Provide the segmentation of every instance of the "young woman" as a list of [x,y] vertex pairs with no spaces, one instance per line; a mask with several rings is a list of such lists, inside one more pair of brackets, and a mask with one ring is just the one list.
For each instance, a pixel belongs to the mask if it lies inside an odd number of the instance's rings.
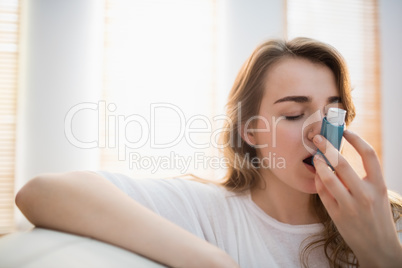
[[[31,180],[17,195],[16,204],[34,225],[92,237],[127,249],[172,267],[398,267],[402,267],[402,250],[397,231],[401,226],[402,203],[399,196],[389,197],[375,151],[355,133],[345,130],[344,137],[362,157],[367,176],[361,179],[345,159],[326,139],[319,135],[321,126],[320,120],[310,120],[317,115],[324,115],[330,107],[339,107],[347,110],[346,125],[356,116],[351,98],[348,71],[340,54],[333,48],[323,43],[307,38],[298,38],[290,41],[271,40],[259,46],[243,66],[229,95],[227,114],[230,118],[222,135],[222,147],[228,163],[228,171],[223,183],[211,183],[185,179],[133,180],[122,175],[103,172],[75,172],[64,174],[45,174]],[[314,167],[308,163],[317,149],[321,150],[334,168],[330,170],[322,157],[314,157]]]

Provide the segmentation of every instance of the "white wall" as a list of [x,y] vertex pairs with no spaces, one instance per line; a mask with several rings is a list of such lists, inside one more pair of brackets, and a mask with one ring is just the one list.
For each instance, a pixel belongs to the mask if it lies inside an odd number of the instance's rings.
[[[69,109],[77,103],[87,101],[99,101],[101,89],[101,75],[103,36],[103,6],[102,1],[96,0],[89,1],[73,0],[65,1],[43,0],[23,1],[24,12],[23,43],[23,52],[21,56],[22,74],[21,80],[22,84],[19,94],[19,115],[21,119],[18,125],[18,152],[17,167],[20,177],[27,179],[40,172],[57,172],[78,169],[97,167],[97,150],[81,150],[71,145],[64,136],[64,119]],[[97,121],[85,122],[75,122],[81,132],[75,134],[81,137],[92,138],[90,134],[96,126]]]
[[381,56],[382,100],[382,118],[383,138],[382,142],[383,146],[383,160],[384,172],[387,184],[390,189],[402,194],[402,176],[400,167],[402,158],[402,126],[399,115],[402,102],[402,71],[401,67],[402,59],[402,1],[398,0],[380,0],[379,3],[380,34],[381,38]]
[[285,32],[284,18],[285,12],[285,0],[222,0],[218,9],[222,14],[221,26],[219,36],[221,37],[218,55],[221,57],[220,61],[221,63],[219,77],[219,97],[222,108],[226,103],[227,95],[231,88],[235,78],[242,65],[251,54],[254,49],[261,43],[271,38],[285,38]]
[[[100,99],[101,83],[103,36],[103,22],[104,2],[99,0],[34,0],[23,0],[22,4],[21,51],[20,64],[21,72],[18,102],[17,148],[16,171],[16,192],[28,180],[39,173],[46,172],[61,172],[80,169],[98,169],[98,153],[97,149],[85,150],[77,148],[70,144],[65,137],[64,130],[64,119],[69,109],[77,103],[87,101],[96,102]],[[97,123],[95,113],[87,113],[85,117],[88,121],[73,121],[75,128],[80,130],[75,133],[80,139],[92,139],[97,132]]]

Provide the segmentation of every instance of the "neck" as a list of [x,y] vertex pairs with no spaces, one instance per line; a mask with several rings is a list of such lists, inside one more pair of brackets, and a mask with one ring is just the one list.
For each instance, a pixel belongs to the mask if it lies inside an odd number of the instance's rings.
[[307,224],[318,223],[319,221],[314,209],[312,202],[311,194],[301,192],[291,187],[280,180],[270,171],[267,171],[263,176],[264,182],[260,182],[257,186],[251,189],[251,196],[253,201],[257,205],[266,213],[270,216],[281,222],[296,225],[303,225]]

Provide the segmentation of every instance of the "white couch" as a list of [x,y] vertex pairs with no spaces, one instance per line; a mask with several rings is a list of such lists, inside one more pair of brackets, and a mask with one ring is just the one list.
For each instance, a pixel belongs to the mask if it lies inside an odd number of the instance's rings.
[[0,238],[0,268],[37,268],[76,267],[83,267],[87,268],[94,267],[131,267],[160,268],[164,266],[145,258],[118,247],[89,238],[56,231],[38,228],[35,228],[27,232],[18,232],[10,234]]

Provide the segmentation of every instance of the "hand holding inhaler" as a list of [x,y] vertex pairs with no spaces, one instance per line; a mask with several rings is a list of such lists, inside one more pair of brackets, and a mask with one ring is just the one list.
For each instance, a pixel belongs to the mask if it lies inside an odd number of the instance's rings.
[[[396,235],[396,231],[392,213],[390,207],[385,182],[383,177],[379,160],[373,148],[356,134],[350,131],[345,131],[344,136],[347,141],[357,152],[361,157],[367,175],[362,178],[357,174],[347,161],[339,152],[340,144],[343,136],[345,112],[340,109],[330,110],[322,124],[321,133],[330,143],[322,139],[313,139],[318,149],[314,158],[316,171],[315,182],[317,193],[331,218],[342,236],[353,251],[359,262],[359,267],[402,267],[402,247]],[[329,165],[336,173],[329,171]]]
[[[338,108],[330,108],[328,111],[327,116],[323,118],[322,123],[320,135],[324,136],[339,152],[345,124],[346,111],[342,109]],[[322,152],[318,149],[316,154],[317,154],[323,157],[332,170],[334,169]],[[314,162],[312,159],[312,163],[314,166]]]

